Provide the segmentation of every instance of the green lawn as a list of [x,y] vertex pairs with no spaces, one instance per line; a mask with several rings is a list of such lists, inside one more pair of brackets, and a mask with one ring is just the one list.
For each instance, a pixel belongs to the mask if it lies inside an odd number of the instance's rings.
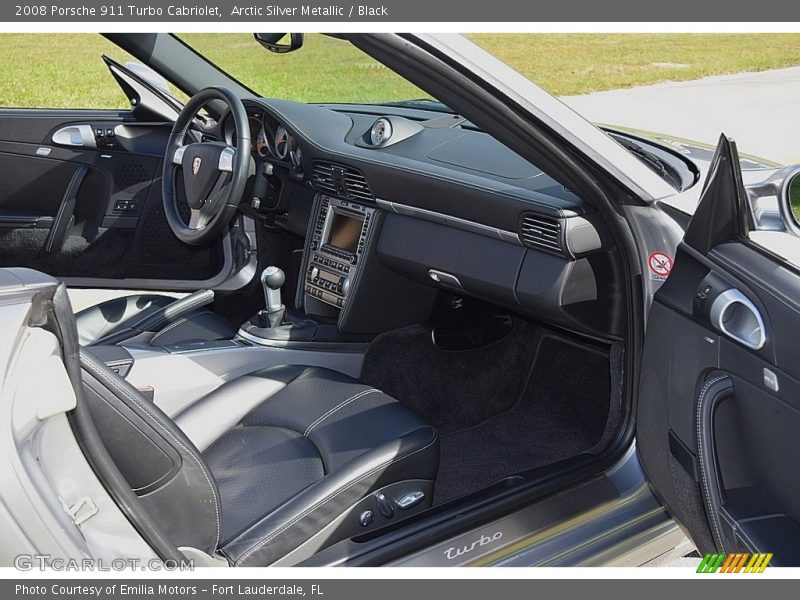
[[795,218],[800,223],[800,177],[795,177],[790,186],[789,193],[791,208]]
[[[800,34],[475,34],[471,38],[552,93],[566,95],[666,81],[691,79],[713,74],[760,70],[800,64]],[[309,101],[385,101],[425,95],[341,40],[315,35],[307,36],[305,48],[293,54],[278,56],[262,51],[249,34],[187,34],[182,37],[262,95]],[[102,52],[126,61],[124,54],[96,34],[0,34],[0,106],[85,107],[123,107],[126,101],[99,59]]]

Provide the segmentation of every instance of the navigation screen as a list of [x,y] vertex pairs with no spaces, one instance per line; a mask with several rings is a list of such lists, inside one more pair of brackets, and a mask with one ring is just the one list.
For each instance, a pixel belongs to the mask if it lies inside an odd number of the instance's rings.
[[332,246],[348,252],[355,253],[356,251],[363,223],[363,219],[349,216],[339,213],[333,212],[328,243]]

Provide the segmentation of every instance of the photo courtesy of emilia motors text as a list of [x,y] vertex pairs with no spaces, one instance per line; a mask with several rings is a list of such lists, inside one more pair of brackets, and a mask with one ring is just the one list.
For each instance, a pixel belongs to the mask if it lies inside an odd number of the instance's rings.
[[13,2],[0,4],[0,596],[20,600],[211,600],[565,596],[623,594],[678,600],[714,586],[726,596],[779,593],[800,575],[800,345],[800,8],[782,1],[565,2],[370,0],[316,4],[294,0],[162,0]]

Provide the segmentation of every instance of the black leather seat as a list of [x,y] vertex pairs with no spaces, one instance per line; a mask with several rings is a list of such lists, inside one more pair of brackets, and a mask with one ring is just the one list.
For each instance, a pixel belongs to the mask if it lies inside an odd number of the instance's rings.
[[[232,338],[238,330],[226,320],[203,307],[213,299],[213,292],[202,291],[178,301],[174,297],[155,294],[136,294],[109,300],[83,310],[75,314],[80,344],[84,346],[103,344],[115,344],[125,341],[148,342],[154,345],[166,346],[180,343],[226,339]],[[174,310],[178,305],[181,310]]]
[[297,366],[274,367],[228,382],[172,419],[85,351],[82,355],[85,395],[103,440],[128,481],[177,546],[188,546],[223,556],[234,566],[260,566],[295,563],[332,543],[397,520],[430,506],[433,482],[438,471],[439,441],[435,430],[388,395],[341,374],[325,369]]

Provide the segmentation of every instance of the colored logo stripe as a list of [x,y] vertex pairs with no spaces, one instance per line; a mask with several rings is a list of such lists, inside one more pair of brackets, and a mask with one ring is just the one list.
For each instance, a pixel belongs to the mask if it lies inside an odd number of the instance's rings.
[[747,573],[763,573],[769,564],[773,556],[773,553],[758,553],[754,554],[744,553],[706,553],[697,569],[696,573],[738,573],[742,572]]

